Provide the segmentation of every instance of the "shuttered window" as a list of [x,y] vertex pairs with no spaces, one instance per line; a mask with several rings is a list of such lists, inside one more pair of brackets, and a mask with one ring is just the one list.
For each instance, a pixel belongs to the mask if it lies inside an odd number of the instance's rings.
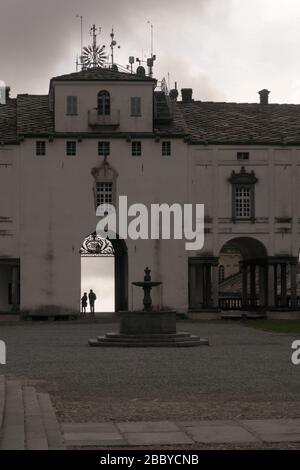
[[141,116],[141,98],[139,97],[132,97],[131,100],[131,116]]
[[66,114],[69,115],[77,115],[78,111],[78,103],[77,96],[67,96],[66,109]]

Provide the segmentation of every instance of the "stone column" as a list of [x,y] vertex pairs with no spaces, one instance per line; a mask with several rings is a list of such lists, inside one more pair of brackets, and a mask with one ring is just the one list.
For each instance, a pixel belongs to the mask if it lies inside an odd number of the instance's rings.
[[15,265],[12,269],[12,311],[14,312],[18,312],[19,310],[19,267]]
[[198,264],[195,268],[196,268],[196,287],[197,291],[196,296],[196,301],[198,307],[199,305],[202,309],[203,307],[205,294],[204,296],[204,280],[205,276],[204,267],[202,264]]
[[282,263],[281,266],[281,307],[287,307],[287,265],[286,263]]
[[274,294],[275,300],[274,302],[276,308],[278,305],[278,265],[277,262],[274,266]]
[[213,301],[213,305],[212,305],[214,309],[218,309],[219,307],[219,270],[218,265],[213,265],[212,268],[212,291]]
[[266,303],[265,294],[266,291],[265,286],[265,277],[266,279],[265,272],[265,267],[262,265],[260,265],[259,268],[259,305],[260,307],[264,307]]
[[295,310],[297,310],[297,274],[298,268],[297,264],[294,264],[294,263],[290,265],[291,275],[291,308]]
[[197,294],[196,285],[196,265],[192,264],[190,264],[189,268],[189,272],[190,278],[189,278],[190,298],[190,308],[196,308],[196,292]]
[[255,264],[251,264],[250,267],[250,299],[251,307],[256,307],[256,266]]
[[209,263],[204,265],[205,267],[205,307],[206,307],[210,308],[212,304],[212,291],[211,286],[212,288],[211,275],[211,264]]
[[244,262],[242,265],[242,307],[243,309],[247,309],[248,305],[248,267]]
[[276,306],[275,301],[275,266],[271,264],[269,264],[268,267],[268,307],[273,308]]

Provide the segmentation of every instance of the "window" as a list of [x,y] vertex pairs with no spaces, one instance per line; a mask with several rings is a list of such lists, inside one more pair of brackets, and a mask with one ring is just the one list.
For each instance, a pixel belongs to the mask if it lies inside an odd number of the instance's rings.
[[220,265],[219,268],[219,281],[220,283],[224,281],[225,277],[225,269],[223,265]]
[[67,156],[75,156],[76,154],[76,141],[67,141],[66,144],[66,152]]
[[97,105],[98,115],[110,115],[110,93],[104,90],[98,93],[98,98]]
[[171,142],[169,141],[165,141],[163,142],[162,143],[162,156],[170,156],[171,154]]
[[142,152],[142,146],[140,141],[135,141],[133,142],[132,143],[132,156],[141,156]]
[[102,156],[106,156],[110,155],[110,142],[106,141],[102,141],[98,142],[98,155]]
[[244,220],[251,220],[253,223],[255,220],[255,186],[258,181],[253,170],[250,173],[246,172],[245,167],[242,167],[239,173],[233,171],[229,180],[232,185],[232,215],[233,221]]
[[237,160],[243,161],[248,160],[249,160],[250,155],[249,152],[237,152]]
[[141,98],[139,97],[132,97],[131,100],[131,116],[141,116]]
[[46,155],[46,142],[44,141],[36,141],[36,155]]
[[250,187],[244,186],[238,186],[236,187],[235,188],[235,218],[240,219],[249,219],[251,216],[251,192]]
[[113,183],[111,182],[102,183],[104,182],[97,182],[96,185],[96,198],[97,208],[99,205],[106,204],[112,204],[113,200],[113,192],[112,194],[113,187]]
[[78,96],[67,96],[66,113],[68,115],[76,115],[78,114],[77,97]]

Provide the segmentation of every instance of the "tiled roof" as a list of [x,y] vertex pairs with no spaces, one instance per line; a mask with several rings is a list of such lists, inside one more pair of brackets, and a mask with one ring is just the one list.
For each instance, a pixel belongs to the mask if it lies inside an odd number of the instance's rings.
[[0,104],[0,142],[7,142],[5,143],[13,142],[17,140],[17,99],[8,99],[6,104]]
[[179,102],[175,104],[180,110],[186,125],[186,129],[192,143],[231,144],[300,144],[300,105],[280,104],[270,104],[266,105],[254,104],[203,102],[195,101],[193,102]]
[[44,133],[49,134],[53,133],[53,115],[49,108],[49,99],[48,95],[18,95],[17,100],[17,131],[19,135],[34,133]]
[[140,76],[136,74],[130,74],[132,73],[118,71],[107,68],[95,67],[97,68],[91,68],[77,72],[72,73],[59,76],[53,77],[51,81],[83,81],[81,80],[92,81],[94,80],[99,81],[110,81],[114,80],[123,81],[145,81],[156,82],[156,80],[147,76]]
[[[191,144],[268,145],[300,145],[300,105],[278,104],[270,104],[266,105],[254,104],[220,103],[193,101],[195,102],[180,102],[172,103],[173,109],[173,121],[163,123],[154,123],[155,133],[166,136],[186,136]],[[17,99],[9,99],[6,105],[0,105],[0,142],[15,142],[19,136],[29,134],[54,134],[53,115],[49,108],[49,95],[18,95]]]

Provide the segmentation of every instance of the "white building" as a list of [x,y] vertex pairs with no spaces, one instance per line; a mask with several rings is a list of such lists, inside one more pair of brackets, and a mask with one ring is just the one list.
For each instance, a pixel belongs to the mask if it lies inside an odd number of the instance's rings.
[[179,312],[211,312],[230,307],[230,302],[218,297],[219,257],[222,252],[240,252],[243,290],[242,299],[235,299],[235,308],[253,308],[297,310],[297,269],[299,249],[300,207],[300,105],[268,104],[268,90],[262,90],[259,104],[220,103],[193,101],[191,89],[183,89],[180,102],[174,89],[167,96],[164,91],[156,91],[157,82],[143,73],[140,67],[137,74],[121,72],[114,68],[93,68],[51,79],[48,96],[19,95],[0,106],[0,311],[20,310],[23,314],[75,314],[79,313],[82,245],[89,251],[88,236],[95,232],[97,222],[96,207],[101,201],[117,203],[119,195],[128,195],[128,204],[139,203],[201,203],[205,204],[205,246],[200,252],[185,251],[185,240],[117,240],[113,242],[115,261],[115,311],[140,308],[141,294],[131,289],[131,282],[141,279],[145,266],[151,267],[153,279],[163,282],[163,288],[153,292],[154,306],[175,309]]

